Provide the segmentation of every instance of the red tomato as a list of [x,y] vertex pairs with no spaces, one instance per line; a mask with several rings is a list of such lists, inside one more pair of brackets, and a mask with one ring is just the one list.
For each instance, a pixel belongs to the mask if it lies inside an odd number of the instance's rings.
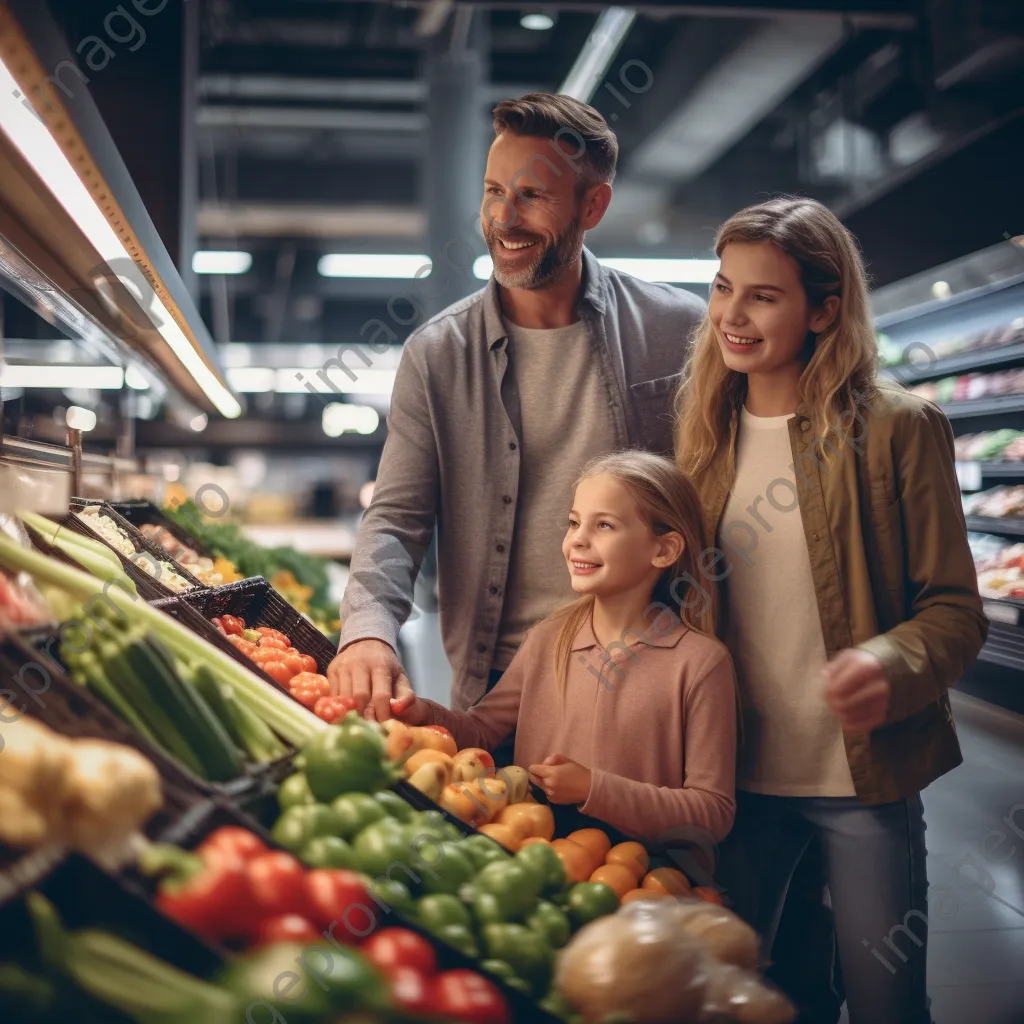
[[235,826],[224,826],[211,833],[199,846],[197,852],[204,856],[207,851],[215,849],[226,854],[238,856],[242,861],[247,861],[258,855],[267,851],[267,846],[261,839],[249,830]]
[[253,909],[259,919],[290,914],[306,914],[307,908],[305,880],[307,871],[293,855],[284,852],[273,851],[256,856],[246,864],[246,872],[249,884]]
[[328,929],[342,942],[349,941],[355,944],[370,934],[376,924],[376,915],[373,909],[374,903],[367,891],[365,877],[356,872],[343,869],[316,869],[308,872],[305,879],[306,903],[310,910],[310,918],[319,928]]
[[228,641],[239,650],[251,657],[258,649],[257,645],[245,639],[239,635],[229,634],[227,637]]
[[263,635],[258,642],[260,649],[272,649],[284,652],[290,645],[283,640],[270,636]]
[[287,663],[279,658],[275,658],[258,662],[263,671],[282,686],[286,686],[293,677],[293,673],[290,667]]
[[276,629],[269,627],[262,626],[256,627],[256,631],[261,634],[264,638],[273,638],[284,642],[285,648],[292,647],[290,639],[286,634]]
[[288,914],[264,919],[257,930],[257,945],[267,945],[279,942],[293,942],[305,945],[314,943],[321,939],[322,935],[308,919],[297,914]]
[[466,969],[454,969],[442,973],[433,978],[432,989],[434,1012],[438,1017],[448,1017],[471,1024],[511,1024],[511,1014],[508,1006],[500,992],[492,983],[476,972]]
[[301,657],[302,662],[301,671],[305,672],[316,673],[318,672],[318,665],[316,660],[313,656],[302,654]]
[[418,971],[410,967],[397,967],[387,971],[386,974],[392,998],[397,1007],[411,1014],[429,1017],[435,1016],[434,1007],[434,999],[429,979]]
[[230,615],[221,616],[221,621],[225,630],[229,634],[240,635],[246,627],[243,619],[239,617]]
[[293,676],[304,673],[305,672],[304,663],[304,657],[297,652],[284,651],[279,653],[281,658],[289,668]]
[[410,968],[423,975],[430,976],[437,972],[436,952],[430,942],[408,929],[397,927],[389,927],[371,936],[362,946],[362,951],[369,960],[388,975],[396,968]]
[[356,710],[357,706],[354,699],[346,696],[332,696],[328,695],[317,699],[313,708],[314,714],[319,718],[331,724],[341,721],[351,711]]

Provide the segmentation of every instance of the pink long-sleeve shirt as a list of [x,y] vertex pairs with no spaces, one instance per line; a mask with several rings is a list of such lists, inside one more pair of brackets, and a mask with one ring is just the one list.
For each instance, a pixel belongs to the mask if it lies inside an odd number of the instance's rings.
[[515,730],[514,763],[527,768],[558,752],[592,770],[591,790],[579,810],[639,839],[656,840],[674,826],[700,826],[718,843],[729,833],[735,813],[736,685],[731,657],[719,641],[687,628],[666,610],[641,638],[632,634],[628,647],[608,653],[598,641],[588,619],[573,643],[564,709],[558,693],[553,653],[560,625],[546,620],[531,629],[496,687],[467,712],[456,712],[428,700],[434,723],[450,729],[459,747],[493,748]]

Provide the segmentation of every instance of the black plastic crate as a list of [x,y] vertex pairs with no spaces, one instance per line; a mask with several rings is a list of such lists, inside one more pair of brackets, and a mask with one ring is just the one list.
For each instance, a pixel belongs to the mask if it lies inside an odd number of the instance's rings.
[[162,527],[182,543],[193,549],[200,556],[212,558],[217,557],[216,553],[197,540],[186,530],[170,517],[155,503],[144,500],[107,501],[105,504],[138,529],[143,525],[156,525]]
[[[72,497],[70,503],[71,509],[68,516],[83,527],[88,535],[107,544],[103,536],[92,530],[76,513],[90,507],[99,507],[102,513],[112,519],[117,526],[124,532],[139,553],[146,552],[158,561],[166,561],[196,590],[209,589],[199,579],[169,556],[160,545],[149,540],[135,526],[108,503],[91,501],[85,499]],[[157,577],[150,576],[144,569],[136,567],[138,571],[153,581],[163,594],[170,595],[180,593],[173,590]]]
[[[384,909],[374,902],[372,909],[376,908],[379,927],[399,926],[410,930],[428,940],[437,952],[439,970],[470,969],[482,974],[498,988],[510,1007],[514,1021],[542,1024],[557,1024],[558,1019],[540,1008],[534,1000],[505,984],[501,979],[480,970],[479,961],[466,955],[425,930],[415,921],[395,908]],[[271,849],[282,849],[260,824],[230,804],[215,799],[193,808],[159,836],[160,841],[174,844],[188,850],[195,849],[214,829],[225,826],[236,826],[249,829]],[[155,883],[130,870],[124,877],[127,886],[152,893],[155,889]]]
[[85,687],[77,684],[69,678],[59,656],[59,642],[56,632],[37,631],[33,633],[9,636],[0,647],[0,679],[15,680],[28,664],[33,663],[45,674],[45,689],[19,694],[26,711],[57,732],[66,736],[103,739],[133,747],[153,763],[165,784],[165,809],[157,814],[153,828],[161,828],[168,816],[171,820],[193,803],[213,795],[230,798],[242,795],[258,785],[269,765],[250,765],[239,778],[225,782],[212,782],[201,779],[139,733]]
[[[315,657],[319,673],[324,673],[338,651],[330,640],[276,591],[264,577],[253,577],[211,589],[177,595],[177,604],[185,604],[200,614],[214,634],[221,635],[210,619],[227,614],[241,617],[249,628],[261,626],[277,629],[286,634],[300,652]],[[153,602],[154,606],[169,611],[173,606],[167,599]],[[252,662],[242,655],[243,662],[255,668]]]

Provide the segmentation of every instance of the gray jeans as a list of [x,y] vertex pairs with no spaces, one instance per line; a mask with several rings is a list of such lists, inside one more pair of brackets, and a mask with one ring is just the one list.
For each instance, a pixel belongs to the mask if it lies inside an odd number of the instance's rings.
[[[799,863],[816,842],[820,847],[829,892],[850,1024],[931,1024],[926,984],[927,934],[927,891],[925,825],[920,796],[880,806],[864,806],[855,798],[790,798],[738,792],[735,827],[722,845],[717,876],[738,913],[757,930],[773,959],[782,960],[804,953],[804,967],[820,974],[830,971],[832,934],[822,935],[818,918],[818,935],[789,936],[787,951],[774,948],[790,884]],[[832,1023],[838,1010],[811,1006],[803,993],[828,990],[829,977],[801,979],[801,992],[790,993],[802,1006],[802,1021]]]

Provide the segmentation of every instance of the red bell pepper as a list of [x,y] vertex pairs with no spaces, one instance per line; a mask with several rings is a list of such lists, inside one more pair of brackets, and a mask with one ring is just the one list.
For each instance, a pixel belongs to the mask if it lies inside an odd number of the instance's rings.
[[472,1024],[511,1024],[511,1014],[507,1004],[497,987],[481,975],[473,971],[465,969],[453,969],[437,975],[432,981],[433,1011],[436,1015]]
[[356,944],[371,933],[376,924],[375,904],[367,890],[365,876],[350,870],[340,869],[316,869],[308,872],[305,881],[306,900],[310,911],[309,915],[314,924],[324,929],[332,928],[332,933],[341,941]]
[[204,856],[207,851],[214,850],[230,855],[235,855],[244,862],[268,850],[265,843],[251,831],[237,826],[223,826],[210,833],[197,849],[199,855]]
[[273,851],[255,856],[245,864],[245,873],[248,881],[253,915],[259,920],[292,913],[309,916],[305,885],[307,871],[295,857],[285,852]]

